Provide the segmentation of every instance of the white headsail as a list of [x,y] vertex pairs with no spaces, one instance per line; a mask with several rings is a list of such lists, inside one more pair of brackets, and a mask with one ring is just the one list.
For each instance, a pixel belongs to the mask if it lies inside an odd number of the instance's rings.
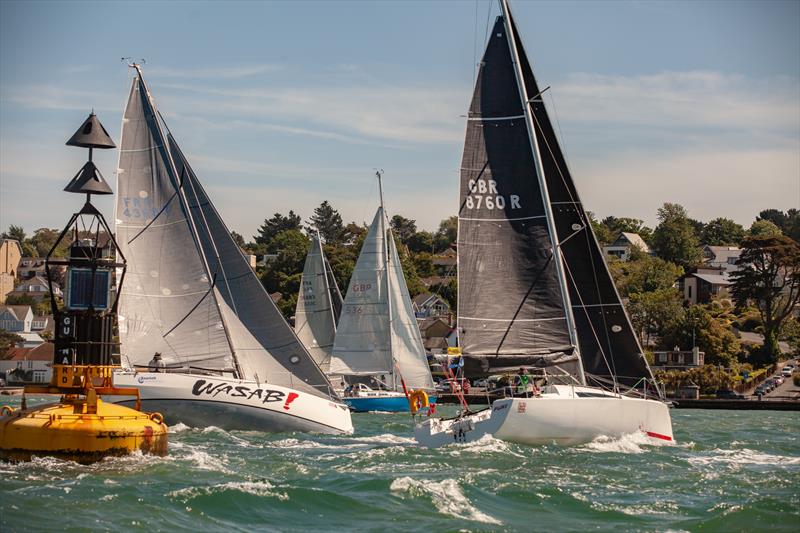
[[367,234],[348,287],[334,345],[330,370],[331,374],[356,375],[381,375],[394,376],[394,382],[388,383],[397,389],[401,375],[409,388],[434,388],[419,330],[417,326],[404,276],[393,238],[386,239],[388,235],[382,206],[377,211]]
[[295,332],[319,366],[327,374],[330,370],[330,359],[336,333],[337,322],[342,308],[342,297],[324,254],[320,237],[318,232],[312,235],[312,241],[304,266],[295,314]]

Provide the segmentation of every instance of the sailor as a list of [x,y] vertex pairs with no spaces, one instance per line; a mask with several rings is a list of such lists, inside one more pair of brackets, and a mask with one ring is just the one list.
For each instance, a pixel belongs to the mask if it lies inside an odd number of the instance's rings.
[[162,359],[161,353],[155,352],[152,360],[148,364],[148,371],[158,373],[161,372],[166,372],[166,363]]

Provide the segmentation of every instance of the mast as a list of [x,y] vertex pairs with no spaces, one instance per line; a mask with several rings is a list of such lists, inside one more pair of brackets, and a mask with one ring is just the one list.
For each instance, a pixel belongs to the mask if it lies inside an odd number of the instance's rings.
[[[562,261],[561,247],[557,233],[538,142],[535,132],[534,123],[520,62],[514,32],[512,27],[510,9],[508,5],[508,0],[499,0],[503,14],[504,23],[518,87],[526,123],[538,180],[543,200],[547,223],[557,275],[562,294],[562,302],[567,322],[570,340],[575,350],[580,350],[578,343],[577,334],[566,278]],[[585,378],[581,356],[577,358],[581,383],[585,385]]]
[[325,284],[325,289],[329,304],[328,303],[334,330],[334,333],[336,329],[336,321],[335,312],[333,308],[333,305],[331,289],[328,277],[328,266],[324,254],[319,230],[317,228],[316,232],[318,247],[323,269],[323,276]]
[[[167,145],[167,138],[164,134],[158,112],[142,74],[140,65],[136,63],[132,63],[128,66],[135,69],[138,75],[141,84],[146,93],[146,96],[154,113],[154,121],[158,129],[169,164],[175,178],[178,179],[178,172],[172,156],[171,151]],[[187,200],[183,188],[180,183],[176,183],[176,187],[182,203],[185,207],[186,213],[193,236],[210,284],[213,283],[211,271],[208,261],[202,246],[198,231]],[[240,379],[244,378],[230,334],[230,329],[226,321],[218,300],[214,296],[214,301],[217,306],[222,321],[226,339],[230,348],[236,371],[237,377]]]
[[[392,333],[392,324],[393,318],[391,300],[391,292],[389,284],[389,263],[388,238],[393,238],[389,228],[389,237],[387,237],[386,226],[383,232],[384,244],[383,248],[384,256],[384,266],[387,302],[389,330],[389,352],[392,363],[390,370],[393,391],[396,390],[395,361],[393,350]],[[388,221],[385,209],[382,188],[382,178],[383,170],[376,170],[375,174],[378,181],[380,204],[383,220]]]

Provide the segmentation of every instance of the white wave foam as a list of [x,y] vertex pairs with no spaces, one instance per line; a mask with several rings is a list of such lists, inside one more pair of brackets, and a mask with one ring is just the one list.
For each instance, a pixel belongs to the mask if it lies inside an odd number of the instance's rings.
[[462,443],[455,443],[448,446],[449,455],[458,456],[464,453],[486,454],[487,453],[506,453],[518,457],[524,457],[524,456],[512,450],[508,442],[496,438],[490,434],[485,434],[478,439],[472,442]]
[[643,446],[653,447],[670,446],[674,446],[674,443],[658,441],[649,437],[643,432],[638,431],[617,437],[599,436],[592,441],[576,449],[602,453],[621,453],[638,454],[643,453],[647,450]]
[[429,495],[435,507],[440,513],[464,519],[491,524],[499,525],[503,523],[474,507],[465,496],[457,481],[453,479],[445,479],[441,481],[418,480],[405,476],[392,481],[389,489],[395,492],[407,493],[413,496]]
[[353,437],[346,439],[351,441],[363,443],[386,444],[407,444],[412,445],[416,444],[416,440],[413,438],[396,435],[387,433],[381,435],[357,437]]
[[188,454],[179,458],[180,460],[189,461],[195,464],[196,467],[202,470],[222,472],[223,473],[231,473],[226,465],[226,461],[224,457],[215,457],[201,449],[193,447],[189,449]]
[[175,434],[187,431],[193,429],[193,428],[181,422],[178,423],[168,428],[170,434]]
[[284,502],[289,499],[287,494],[273,491],[274,486],[266,480],[261,481],[251,481],[229,482],[221,484],[199,487],[189,487],[169,492],[167,496],[178,499],[184,503],[201,495],[208,495],[230,491],[235,491],[262,497],[275,497]]
[[800,465],[800,457],[785,456],[762,453],[746,448],[737,450],[716,449],[709,452],[714,455],[707,455],[691,457],[687,460],[692,464],[702,466],[713,464],[726,464],[734,466],[739,465],[764,465],[775,466]]

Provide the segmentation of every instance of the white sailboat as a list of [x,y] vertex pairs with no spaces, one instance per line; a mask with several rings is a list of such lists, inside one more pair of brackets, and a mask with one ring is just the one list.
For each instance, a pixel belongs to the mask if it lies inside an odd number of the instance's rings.
[[495,22],[480,67],[469,112],[461,173],[458,249],[458,331],[466,375],[473,376],[517,372],[522,369],[538,382],[524,397],[495,400],[489,409],[474,414],[466,410],[453,419],[429,419],[415,425],[415,437],[423,445],[432,447],[475,440],[487,434],[510,441],[528,444],[552,443],[575,444],[603,435],[612,437],[640,431],[655,440],[673,442],[671,418],[658,386],[647,387],[653,376],[611,278],[559,146],[506,0],[500,0],[502,14]]
[[328,374],[330,370],[330,361],[337,325],[342,308],[342,297],[330,266],[325,256],[319,232],[312,234],[312,242],[305,261],[295,313],[295,332],[307,349],[322,371]]
[[114,375],[115,386],[138,386],[144,408],[163,412],[169,423],[183,422],[190,425],[270,431],[298,430],[345,434],[353,431],[349,408],[339,400],[326,377],[291,330],[253,272],[171,134],[158,113],[138,65],[133,65],[136,71],[123,119],[118,170],[116,229],[121,251],[128,260],[127,278],[120,299],[119,315],[122,362],[129,369]]
[[343,399],[353,410],[362,412],[373,411],[409,412],[409,403],[405,393],[409,389],[433,391],[434,385],[420,333],[416,320],[396,246],[384,212],[380,172],[378,175],[381,204],[376,213],[366,236],[348,287],[334,343],[329,373],[347,377],[352,386]]

